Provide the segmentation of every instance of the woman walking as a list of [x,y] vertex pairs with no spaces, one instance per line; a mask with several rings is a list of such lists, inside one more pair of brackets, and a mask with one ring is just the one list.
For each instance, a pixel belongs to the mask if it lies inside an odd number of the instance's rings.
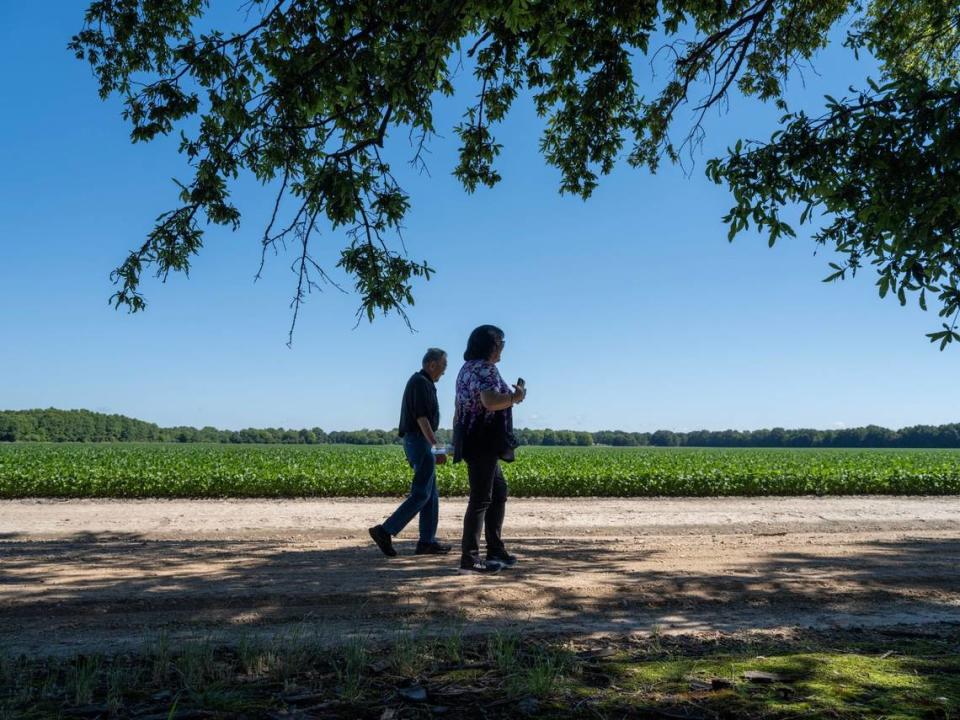
[[[501,536],[508,487],[499,465],[501,459],[512,462],[516,441],[513,431],[511,408],[524,400],[526,393],[524,381],[520,378],[512,389],[502,378],[497,369],[505,343],[504,331],[494,325],[482,325],[471,332],[464,355],[465,362],[457,377],[454,422],[454,462],[467,461],[470,490],[469,502],[465,513],[460,566],[460,573],[491,573],[516,564],[516,558],[507,552]],[[479,546],[482,528],[485,532],[486,560],[480,559]]]

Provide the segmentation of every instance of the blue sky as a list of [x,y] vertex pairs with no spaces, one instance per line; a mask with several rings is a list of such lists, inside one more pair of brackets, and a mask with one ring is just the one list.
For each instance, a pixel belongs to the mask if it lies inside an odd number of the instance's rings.
[[[292,349],[285,345],[295,278],[288,268],[293,256],[270,257],[264,279],[255,284],[260,234],[273,196],[247,180],[234,190],[245,219],[238,233],[213,227],[189,277],[143,283],[150,306],[135,316],[109,308],[109,272],[150,229],[153,218],[177,200],[172,178],[188,175],[172,140],[132,146],[116,99],[101,103],[91,71],[64,48],[80,26],[85,3],[65,0],[54,4],[20,3],[8,8],[0,45],[8,105],[0,116],[0,305],[0,408],[61,407],[123,413],[167,425],[322,427],[328,429],[395,426],[403,384],[427,346],[445,347],[451,355],[450,369],[438,386],[444,426],[452,413],[452,386],[468,333],[486,321],[504,327],[508,339],[500,371],[510,380],[522,374],[530,389],[529,400],[515,411],[518,426],[643,431],[773,427],[828,427],[956,422],[958,350],[939,352],[923,335],[939,326],[937,315],[878,298],[869,271],[846,283],[823,285],[829,259],[804,233],[769,250],[761,237],[745,234],[730,245],[720,218],[732,203],[727,192],[703,177],[704,162],[740,137],[768,138],[778,112],[735,97],[728,112],[708,115],[706,143],[692,170],[665,166],[656,176],[620,165],[588,202],[558,195],[559,176],[536,152],[540,123],[529,104],[520,101],[499,133],[502,184],[468,196],[451,176],[458,146],[452,129],[471,97],[469,80],[460,96],[437,104],[439,136],[430,146],[428,178],[398,163],[397,170],[414,203],[404,233],[410,257],[430,260],[438,275],[416,287],[412,335],[397,315],[354,326],[358,297],[331,290],[311,297],[302,310]],[[791,84],[791,105],[816,107],[823,93],[841,94],[872,70],[868,59],[857,63],[840,47],[818,58],[815,71]],[[315,250],[331,271],[344,237],[325,230]],[[394,137],[388,151],[399,160],[408,155],[406,134]]]

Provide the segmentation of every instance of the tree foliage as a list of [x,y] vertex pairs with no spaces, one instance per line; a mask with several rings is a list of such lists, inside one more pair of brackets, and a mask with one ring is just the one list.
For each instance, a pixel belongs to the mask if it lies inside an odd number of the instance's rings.
[[[191,426],[164,427],[120,415],[111,415],[82,410],[50,410],[0,411],[0,442],[127,442],[258,444],[326,444],[385,445],[402,443],[395,430],[369,429],[326,432],[318,427],[308,429],[250,428],[239,430],[223,430],[208,426],[199,429]],[[623,447],[653,446],[672,447],[799,447],[836,448],[960,448],[960,423],[936,426],[920,425],[893,430],[874,425],[863,427],[825,430],[776,428],[747,431],[734,430],[677,432],[666,430],[647,433],[616,430],[584,431],[520,428],[515,431],[520,444],[530,446],[585,446],[600,445]],[[450,429],[441,428],[436,433],[439,443],[450,444],[452,433]]]
[[[792,205],[803,209],[801,223],[815,223],[814,240],[845,257],[828,279],[840,279],[869,263],[876,268],[880,295],[917,293],[921,307],[935,297],[945,326],[930,337],[944,346],[955,339],[960,300],[958,129],[958,8],[946,0],[602,0],[476,0],[384,2],[369,0],[249,0],[242,29],[203,29],[208,0],[96,0],[70,46],[97,74],[101,96],[120,95],[137,143],[177,131],[193,176],[180,184],[179,200],[115,271],[115,304],[136,311],[146,307],[139,280],[148,268],[162,277],[188,269],[203,240],[203,221],[238,228],[242,214],[230,199],[230,186],[245,171],[276,192],[274,211],[261,237],[264,257],[289,243],[295,246],[294,322],[307,293],[332,279],[311,254],[311,241],[323,225],[347,233],[338,263],[361,296],[360,316],[399,311],[413,303],[413,282],[434,272],[427,261],[411,261],[396,242],[411,202],[380,150],[390,138],[411,139],[415,165],[435,132],[432,103],[440,95],[453,95],[457,68],[468,63],[481,89],[456,128],[461,153],[454,173],[468,191],[498,182],[496,127],[519,97],[530,97],[545,123],[539,150],[560,173],[560,192],[588,197],[621,156],[634,166],[654,169],[702,141],[704,112],[728,99],[732,90],[784,109],[781,125],[768,142],[745,142],[708,164],[708,175],[731,189],[735,204],[726,218],[732,238],[752,225],[768,233],[770,243],[796,232],[782,215]],[[882,78],[864,80],[848,99],[829,98],[820,118],[787,110],[784,81],[827,44],[841,21],[849,28],[846,43],[852,52],[869,51],[880,61]],[[656,55],[670,67],[663,79],[642,85],[637,75],[638,60]],[[696,110],[692,127],[675,121],[680,108]]]

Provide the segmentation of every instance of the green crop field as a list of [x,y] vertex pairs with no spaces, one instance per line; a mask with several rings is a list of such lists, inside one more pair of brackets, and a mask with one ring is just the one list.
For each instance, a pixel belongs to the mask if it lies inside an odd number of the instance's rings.
[[[408,489],[410,473],[399,446],[283,446],[179,445],[118,443],[114,444],[0,444],[0,497],[259,497],[403,495]],[[513,496],[691,496],[837,494],[960,494],[960,450],[893,450],[582,448],[523,447],[506,473]],[[465,465],[438,467],[442,494],[463,496],[467,489]]]

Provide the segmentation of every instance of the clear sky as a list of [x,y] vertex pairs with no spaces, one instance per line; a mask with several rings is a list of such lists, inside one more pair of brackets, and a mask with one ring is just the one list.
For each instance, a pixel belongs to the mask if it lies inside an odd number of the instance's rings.
[[[396,315],[354,327],[358,297],[332,291],[312,296],[302,311],[292,349],[285,346],[295,279],[289,268],[292,256],[270,258],[264,278],[255,284],[260,235],[272,195],[246,180],[234,192],[245,218],[239,232],[212,227],[189,278],[144,282],[150,307],[136,316],[109,308],[109,272],[150,230],[154,217],[177,201],[171,177],[188,177],[174,140],[132,146],[116,99],[101,103],[91,71],[64,48],[81,24],[86,2],[63,0],[56,3],[15,3],[6,9],[0,42],[6,101],[0,124],[0,409],[59,407],[122,413],[166,425],[321,427],[328,430],[395,426],[403,384],[429,345],[448,349],[451,369],[438,385],[444,427],[450,424],[453,384],[467,336],[478,323],[497,323],[508,335],[500,371],[510,380],[521,374],[529,385],[529,399],[514,412],[518,426],[643,431],[773,427],[829,427],[957,422],[959,348],[941,353],[923,335],[939,327],[937,314],[879,299],[869,271],[842,284],[822,284],[829,258],[803,233],[768,250],[764,238],[745,234],[730,245],[721,219],[732,199],[703,176],[704,162],[740,137],[767,138],[778,112],[735,97],[728,112],[708,115],[707,140],[691,171],[666,166],[655,176],[620,165],[588,202],[558,195],[559,176],[537,153],[540,120],[522,100],[497,135],[503,146],[500,186],[468,196],[451,176],[458,146],[452,128],[474,92],[468,78],[463,93],[436,106],[441,135],[430,145],[429,178],[396,166],[413,200],[404,238],[411,258],[430,260],[438,275],[416,287],[412,334]],[[816,107],[823,93],[841,94],[871,71],[869,59],[856,64],[844,49],[836,47],[791,85],[791,105]],[[345,238],[327,230],[316,252],[331,270]],[[392,139],[391,155],[399,160],[410,154],[405,133]]]

